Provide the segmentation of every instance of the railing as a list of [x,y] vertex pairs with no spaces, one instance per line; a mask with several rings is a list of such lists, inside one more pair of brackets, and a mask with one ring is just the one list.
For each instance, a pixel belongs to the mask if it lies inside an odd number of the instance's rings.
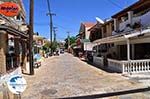
[[150,72],[150,59],[141,60],[137,60],[123,61],[116,60],[110,59],[108,59],[108,64],[109,68],[113,69],[115,71],[125,73],[139,73]]
[[95,64],[101,67],[104,66],[103,62],[104,64],[103,59],[102,57],[98,57],[94,56],[93,59],[94,64]]
[[124,62],[117,60],[112,59],[108,59],[108,67],[112,70],[118,72],[123,72],[123,64]]
[[123,67],[124,67],[123,72],[126,73],[135,73],[146,72],[150,72],[150,59],[146,59],[148,60],[132,60],[128,62],[124,62]]

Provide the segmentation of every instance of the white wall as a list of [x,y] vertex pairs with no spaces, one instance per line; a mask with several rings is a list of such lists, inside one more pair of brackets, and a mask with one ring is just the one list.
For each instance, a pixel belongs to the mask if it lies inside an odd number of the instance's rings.
[[94,44],[90,42],[85,42],[84,45],[84,50],[87,51],[92,51],[93,50]]
[[85,34],[85,39],[89,39],[90,33],[90,31],[87,31],[92,27],[88,27],[87,29],[86,27]]

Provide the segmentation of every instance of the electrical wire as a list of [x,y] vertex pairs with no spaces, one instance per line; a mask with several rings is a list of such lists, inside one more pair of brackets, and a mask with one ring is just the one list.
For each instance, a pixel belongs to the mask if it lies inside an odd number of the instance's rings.
[[123,7],[122,7],[116,3],[110,0],[107,0],[108,2],[121,9],[123,9]]
[[[34,22],[34,25],[39,26],[49,26],[49,23],[43,23],[45,22],[42,23]],[[58,24],[54,23],[54,25],[56,25],[58,27],[62,28],[62,29],[67,31],[72,29],[68,29],[68,28]]]

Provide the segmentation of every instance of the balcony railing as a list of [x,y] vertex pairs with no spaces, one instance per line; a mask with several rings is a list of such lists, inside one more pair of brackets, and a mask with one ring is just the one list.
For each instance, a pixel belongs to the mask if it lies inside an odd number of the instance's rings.
[[150,72],[150,59],[140,60],[136,60],[126,61],[122,61],[110,59],[108,59],[108,64],[109,68],[113,69],[114,71],[121,72],[125,74],[130,73],[141,73]]
[[123,67],[124,67],[123,72],[126,73],[135,73],[146,72],[150,72],[150,59],[146,59],[148,60],[133,60],[129,62],[124,62]]

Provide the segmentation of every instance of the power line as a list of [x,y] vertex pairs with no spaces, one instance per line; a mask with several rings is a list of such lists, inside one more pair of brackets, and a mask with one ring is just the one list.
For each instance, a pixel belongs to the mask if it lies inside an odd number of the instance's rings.
[[123,9],[123,7],[122,7],[116,3],[110,0],[107,0],[108,2],[121,9]]
[[71,17],[66,17],[62,15],[57,16],[65,22],[69,23],[69,24],[73,22],[78,22],[80,20],[69,18]]
[[66,31],[70,31],[71,33],[75,32],[74,33],[79,31],[71,31],[72,29],[70,27],[70,29],[61,25],[55,23],[53,24],[65,30]]
[[[45,22],[41,23],[34,22],[34,25],[39,26],[48,26],[50,24],[48,23],[43,23]],[[55,26],[56,24],[56,26],[68,31],[68,30],[72,30],[71,29],[67,29],[69,28],[63,26],[59,24],[53,23]]]
[[54,23],[56,25],[60,27],[65,30],[68,30],[68,28],[58,24]]
[[[53,22],[54,25],[66,31],[71,31],[72,33],[71,29],[72,31],[71,27],[70,29],[67,27],[61,25]],[[39,26],[49,26],[49,23],[45,22],[39,22],[41,23],[35,22],[34,21],[34,25]],[[79,31],[75,31],[73,32],[77,32]]]
[[46,26],[49,26],[49,23],[35,23],[34,21],[34,25]]

